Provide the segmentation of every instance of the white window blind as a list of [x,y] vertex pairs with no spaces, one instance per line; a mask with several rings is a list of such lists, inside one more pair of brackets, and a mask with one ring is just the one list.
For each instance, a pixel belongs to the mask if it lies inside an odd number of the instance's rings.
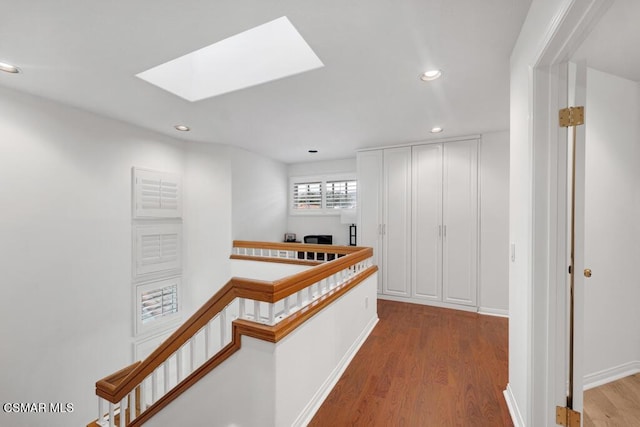
[[140,303],[142,307],[141,314],[141,321],[144,325],[149,322],[178,312],[178,293],[177,284],[147,291],[141,293]]
[[293,182],[293,209],[298,210],[315,210],[322,209],[322,182]]
[[180,293],[181,279],[178,277],[168,279],[140,284],[136,286],[136,333],[139,334],[156,330],[161,326],[179,321],[180,311]]
[[296,177],[290,178],[290,187],[291,191],[290,204],[290,214],[311,214],[313,215],[339,214],[341,210],[356,208],[357,192],[357,181],[353,174],[334,174],[336,175]]
[[326,186],[326,209],[353,209],[356,207],[357,185],[357,180],[341,180],[339,181],[327,181]]

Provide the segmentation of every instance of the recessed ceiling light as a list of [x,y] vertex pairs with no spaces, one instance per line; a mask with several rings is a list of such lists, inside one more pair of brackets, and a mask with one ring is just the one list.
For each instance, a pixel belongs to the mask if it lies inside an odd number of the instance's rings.
[[443,130],[443,128],[439,127],[434,127],[429,131],[432,133],[441,133]]
[[179,131],[190,131],[190,128],[188,126],[182,125],[175,125],[174,128]]
[[17,67],[13,65],[6,63],[0,62],[0,71],[3,71],[8,73],[12,73],[17,74],[15,73],[20,73],[20,69]]
[[318,150],[312,149],[308,150],[309,153],[318,153]]
[[438,79],[442,74],[441,70],[428,70],[420,75],[420,79],[423,81],[430,81]]

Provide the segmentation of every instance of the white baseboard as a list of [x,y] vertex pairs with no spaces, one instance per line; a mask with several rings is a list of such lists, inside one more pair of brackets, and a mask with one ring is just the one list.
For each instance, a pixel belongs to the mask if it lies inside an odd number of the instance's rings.
[[293,423],[292,426],[305,426],[309,424],[311,420],[334,387],[360,348],[364,343],[378,322],[377,316],[370,321],[356,340],[345,354],[342,359],[314,395],[310,402],[305,407]]
[[631,361],[618,366],[590,374],[585,375],[583,387],[586,390],[629,376],[640,372],[640,361]]
[[508,318],[509,314],[508,309],[499,309],[483,307],[479,307],[478,312],[479,314]]
[[507,384],[507,386],[503,393],[510,415],[515,427],[525,427],[524,421],[517,405],[517,403],[511,389],[510,384]]
[[377,294],[378,299],[379,299],[423,305],[452,309],[470,312],[477,312],[478,308],[475,306],[468,306],[436,301],[396,296],[380,294]]

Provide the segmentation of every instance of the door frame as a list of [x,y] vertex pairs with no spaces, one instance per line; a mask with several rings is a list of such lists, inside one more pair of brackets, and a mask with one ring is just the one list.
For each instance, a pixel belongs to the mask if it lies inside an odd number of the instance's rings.
[[[567,107],[569,66],[568,61],[614,0],[565,0],[561,6],[529,71],[529,122],[528,137],[531,142],[532,198],[531,228],[532,232],[531,263],[531,310],[529,362],[530,378],[528,390],[530,404],[527,419],[515,420],[516,425],[555,426],[555,407],[566,405],[568,370],[568,279],[568,215],[570,206],[568,201],[567,128],[560,128],[558,122],[558,110]],[[581,410],[582,400],[581,380],[574,382],[574,402]],[[574,354],[574,374],[583,375],[580,357]],[[579,295],[575,318],[581,319],[583,311],[583,301]],[[582,346],[582,336],[579,327],[575,347]],[[574,268],[581,273],[583,266],[578,261]],[[575,245],[584,245],[580,240]]]

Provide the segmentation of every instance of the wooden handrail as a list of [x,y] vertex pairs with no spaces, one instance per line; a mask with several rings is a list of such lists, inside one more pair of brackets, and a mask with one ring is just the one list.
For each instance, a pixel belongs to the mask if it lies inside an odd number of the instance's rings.
[[137,427],[142,425],[185,391],[241,348],[241,336],[243,335],[271,342],[276,343],[292,332],[299,326],[370,276],[378,270],[377,266],[371,266],[349,281],[342,287],[336,291],[321,298],[310,305],[308,310],[298,312],[276,325],[270,326],[260,324],[242,319],[234,320],[232,324],[232,341],[213,357],[202,365],[175,387],[157,401],[151,405],[132,422],[128,427]]
[[233,248],[267,249],[299,252],[315,252],[339,254],[345,255],[360,251],[366,247],[354,246],[340,246],[320,244],[291,243],[267,242],[233,240]]
[[[348,268],[372,256],[374,251],[370,248],[358,247],[345,247],[326,245],[314,245],[241,241],[234,241],[234,247],[321,252],[345,255],[307,270],[276,281],[266,281],[233,277],[164,342],[142,362],[137,362],[96,382],[96,394],[112,403],[118,403],[144,381],[147,377],[185,344],[200,330],[236,298],[243,298],[270,303],[275,303],[321,280]],[[234,320],[233,325],[232,341],[180,383],[141,414],[131,425],[139,425],[158,411],[157,406],[163,407],[211,370],[240,348],[240,335],[246,335],[264,339],[266,330],[273,337],[266,340],[274,342],[292,331],[300,324],[344,293],[378,270],[375,266],[362,271],[337,290],[315,301],[305,308],[304,313],[298,312],[276,325],[268,327],[244,320]],[[248,256],[252,259],[261,258]]]

